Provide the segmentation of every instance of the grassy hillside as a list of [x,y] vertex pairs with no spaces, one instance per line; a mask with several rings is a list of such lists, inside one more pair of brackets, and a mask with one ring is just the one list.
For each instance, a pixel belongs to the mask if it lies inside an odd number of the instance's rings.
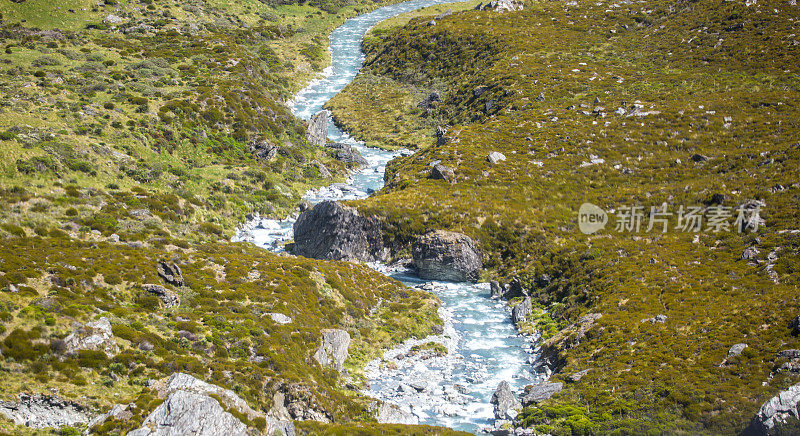
[[[439,330],[438,301],[428,294],[413,291],[363,266],[275,256],[248,244],[229,243],[235,227],[251,212],[283,217],[296,208],[305,189],[332,182],[319,175],[322,164],[341,180],[347,168],[326,151],[307,143],[305,123],[293,117],[283,102],[328,63],[327,34],[347,17],[372,9],[380,3],[323,1],[298,4],[244,0],[62,2],[26,0],[0,4],[0,239],[0,363],[2,400],[15,400],[19,392],[57,394],[102,414],[114,404],[135,402],[139,407],[131,420],[106,423],[102,431],[116,433],[135,428],[158,403],[146,382],[180,371],[233,390],[258,410],[271,411],[277,391],[336,422],[369,433],[397,430],[375,425],[368,400],[355,393],[361,366],[385,347],[413,336],[422,337]],[[64,352],[65,339],[83,324],[103,317],[110,321],[119,352],[109,356],[100,351]],[[320,367],[312,357],[324,328],[345,328],[352,338],[346,376]],[[168,284],[156,274],[158,261],[174,263],[183,270],[185,286]],[[142,285],[159,284],[181,301],[170,307]],[[0,417],[0,433],[35,433]],[[289,315],[294,321],[284,326],[272,320],[270,313]],[[423,434],[447,434],[441,429],[419,428]],[[81,429],[51,430],[65,435]]]
[[[477,239],[492,277],[520,277],[562,330],[544,344],[545,355],[557,373],[550,379],[565,382],[564,392],[523,412],[519,425],[557,434],[675,432],[732,434],[742,430],[764,401],[797,381],[797,375],[781,369],[777,351],[800,346],[787,325],[800,311],[796,296],[798,281],[798,171],[800,160],[798,113],[799,8],[784,1],[767,1],[748,6],[744,2],[656,0],[642,3],[586,2],[529,2],[521,13],[466,11],[429,24],[430,17],[417,19],[366,41],[366,70],[330,105],[339,123],[363,138],[390,146],[418,146],[419,153],[393,161],[386,174],[387,187],[369,199],[354,203],[360,210],[383,218],[386,234],[402,257],[413,238],[429,229],[456,229]],[[704,208],[707,219],[716,212],[735,214],[736,208],[754,199],[764,202],[758,231],[737,232],[736,224],[717,232],[704,221],[699,232],[677,228],[679,206]],[[584,235],[578,228],[578,208],[588,201],[609,212],[610,223],[595,235]],[[636,204],[644,208],[641,230],[616,232],[617,213]],[[671,213],[666,234],[659,225],[647,232],[649,208],[664,203]],[[455,170],[452,182],[430,178],[432,163],[438,162]],[[573,324],[590,312],[603,314],[584,334]],[[433,91],[440,93],[442,102],[425,111],[416,105]],[[731,345],[748,343],[747,351],[724,362]],[[435,145],[435,127],[447,128],[445,144]],[[486,159],[495,150],[507,158],[495,164]],[[583,370],[590,371],[576,383],[569,376]],[[649,322],[655,315],[666,315],[666,323]],[[548,319],[530,319],[548,326]]]

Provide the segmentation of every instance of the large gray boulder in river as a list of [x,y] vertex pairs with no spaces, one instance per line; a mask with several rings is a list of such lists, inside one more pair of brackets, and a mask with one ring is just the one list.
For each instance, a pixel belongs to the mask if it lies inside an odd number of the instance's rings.
[[[519,411],[522,408],[520,403],[514,395],[508,382],[503,380],[498,386],[493,395],[490,401],[493,406],[494,415],[496,419],[507,419],[509,414],[509,410]],[[512,415],[516,415],[513,411]]]
[[350,144],[340,143],[332,143],[327,146],[328,148],[336,150],[335,159],[347,163],[354,163],[360,166],[367,166],[368,162],[357,149],[353,148]]
[[327,141],[327,129],[329,118],[328,112],[324,110],[314,115],[309,121],[308,130],[308,138],[311,143],[318,146],[324,146]]
[[389,251],[384,247],[380,222],[375,218],[363,216],[354,208],[331,201],[324,201],[301,213],[294,225],[294,254],[316,259],[358,261],[382,261],[388,258]]
[[482,258],[473,240],[464,234],[440,230],[427,233],[419,238],[415,243],[412,250],[414,265],[419,276],[424,279],[442,280],[460,282],[470,281],[476,282],[482,266]]

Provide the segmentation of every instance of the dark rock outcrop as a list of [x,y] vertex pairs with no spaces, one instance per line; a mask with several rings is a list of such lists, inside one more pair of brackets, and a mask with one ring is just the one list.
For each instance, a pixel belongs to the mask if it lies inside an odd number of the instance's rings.
[[311,164],[315,165],[319,173],[320,177],[325,179],[329,179],[333,177],[332,175],[325,165],[317,160],[313,160]]
[[700,154],[693,154],[690,158],[693,162],[698,163],[704,162],[708,161],[708,157],[705,156]]
[[273,401],[273,405],[268,414],[276,419],[285,420],[310,420],[322,422],[331,422],[333,418],[332,414],[325,410],[318,402],[311,388],[303,384],[279,382],[274,388]]
[[510,300],[517,297],[529,297],[529,291],[523,287],[521,281],[516,277],[511,280],[511,282],[506,284],[495,281],[490,281],[490,286],[491,298]]
[[440,103],[442,102],[441,97],[439,93],[434,91],[427,97],[416,106],[421,109],[430,110]]
[[113,419],[120,421],[129,421],[133,416],[133,412],[137,407],[135,403],[130,403],[128,404],[116,404],[107,412],[97,416],[88,423],[86,431],[84,431],[84,435],[92,434],[92,429],[100,426],[108,420]]
[[796,336],[800,335],[800,315],[796,316],[798,317],[793,318],[789,325],[789,327],[791,330],[791,334],[795,336]]
[[496,419],[507,419],[509,410],[517,410],[521,409],[521,405],[511,390],[509,383],[503,380],[498,386],[492,396],[490,402],[494,407],[494,415]]
[[493,280],[490,283],[490,297],[494,299],[498,299],[502,297],[505,290],[503,286],[499,281]]
[[308,140],[313,144],[319,146],[324,146],[327,141],[327,128],[329,119],[329,115],[327,111],[323,110],[314,115],[309,121],[308,130]]
[[276,155],[278,150],[277,146],[269,142],[264,140],[254,141],[249,144],[249,150],[257,159],[268,160],[273,159]]
[[185,282],[180,268],[177,264],[160,261],[157,266],[157,273],[166,283],[171,284],[178,287],[185,286]]
[[504,299],[508,300],[519,297],[528,297],[528,290],[524,288],[521,281],[516,277],[514,277],[509,284],[504,287],[505,293],[502,295]]
[[431,171],[430,178],[433,179],[444,180],[450,183],[453,183],[455,179],[455,175],[454,171],[450,168],[441,164],[437,164],[433,166]]
[[796,349],[789,349],[785,350],[777,351],[776,356],[777,358],[790,359],[795,359],[800,358],[800,350]]
[[354,163],[363,166],[368,165],[368,161],[363,157],[359,151],[348,144],[339,143],[328,144],[328,148],[336,150],[335,159],[347,163]]
[[443,127],[440,126],[436,128],[436,144],[440,146],[446,144],[447,142],[447,138],[446,136],[447,130]]
[[389,251],[384,247],[380,223],[377,219],[360,215],[356,209],[331,201],[326,201],[318,204],[312,208],[301,213],[294,225],[294,254],[317,259],[357,261],[368,261],[387,260]]
[[467,281],[476,282],[482,266],[482,258],[473,240],[464,234],[446,231],[432,231],[418,238],[413,247],[413,253],[414,265],[419,276],[424,279],[443,280],[461,282]]
[[180,305],[180,300],[178,296],[171,291],[160,285],[154,284],[145,284],[141,286],[143,290],[158,297],[163,303],[167,307],[175,307]]
[[351,339],[349,335],[345,330],[337,329],[322,330],[322,342],[319,349],[315,352],[314,357],[322,366],[329,367],[341,372],[344,370],[343,365],[348,356],[348,350]]
[[553,337],[547,340],[542,346],[542,352],[541,357],[536,366],[546,368],[552,371],[557,371],[564,366],[565,362],[564,357],[564,352],[579,345],[589,330],[595,327],[596,322],[603,316],[599,313],[588,313],[578,319],[575,323],[560,331]]
[[530,297],[527,297],[521,302],[515,306],[512,310],[512,319],[515,324],[518,324],[526,320],[528,315],[532,312],[532,302]]

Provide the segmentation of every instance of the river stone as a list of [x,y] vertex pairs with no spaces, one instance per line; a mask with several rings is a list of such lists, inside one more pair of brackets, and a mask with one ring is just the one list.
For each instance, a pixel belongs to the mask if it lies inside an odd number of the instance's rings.
[[762,405],[759,411],[752,420],[750,425],[745,433],[750,434],[762,435],[771,434],[791,417],[795,419],[800,418],[798,414],[797,406],[800,401],[800,384],[796,384],[780,392]]
[[119,352],[119,348],[115,340],[109,320],[104,317],[96,321],[88,323],[72,333],[65,338],[66,354],[74,354],[81,350],[99,350],[104,352],[107,356],[112,357]]
[[388,250],[384,247],[380,223],[377,219],[360,215],[356,209],[333,201],[324,201],[301,213],[294,225],[294,254],[316,259],[358,261],[381,261],[388,259]]
[[418,392],[422,392],[426,390],[428,388],[428,384],[426,382],[422,381],[414,381],[409,384],[412,388]]
[[322,343],[320,347],[313,356],[322,366],[333,368],[341,373],[343,370],[343,365],[348,356],[348,350],[351,339],[349,335],[345,330],[337,329],[322,330]]
[[542,383],[526,387],[525,392],[522,398],[522,403],[525,407],[548,399],[563,389],[563,383],[559,382],[555,383]]
[[490,297],[493,299],[500,299],[505,291],[501,283],[495,280],[492,280],[490,283]]
[[532,305],[531,298],[527,297],[521,302],[515,306],[512,310],[512,319],[515,324],[519,324],[521,322],[526,321],[527,317],[532,311]]
[[418,418],[412,414],[396,405],[388,403],[383,403],[378,407],[377,418],[378,423],[385,424],[394,424],[417,425],[419,422]]
[[516,410],[521,409],[521,405],[514,395],[508,382],[503,380],[498,386],[491,398],[490,402],[494,407],[494,415],[496,419],[506,419],[508,410]]
[[465,235],[460,233],[439,230],[428,233],[417,239],[412,250],[414,265],[419,276],[424,279],[442,280],[458,282],[476,282],[482,266],[482,258],[472,239]]
[[308,129],[308,140],[313,144],[319,146],[324,146],[327,141],[327,129],[329,116],[327,111],[323,110],[314,115],[309,122]]
[[21,393],[17,402],[5,401],[0,401],[0,414],[6,417],[17,425],[22,425],[32,428],[45,428],[49,427],[58,428],[66,426],[75,426],[89,422],[91,417],[87,408],[77,403],[54,396],[36,394],[32,395]]
[[349,144],[341,143],[335,143],[328,145],[328,148],[336,150],[335,159],[347,163],[354,163],[360,166],[367,166],[368,162],[361,154],[360,152]]

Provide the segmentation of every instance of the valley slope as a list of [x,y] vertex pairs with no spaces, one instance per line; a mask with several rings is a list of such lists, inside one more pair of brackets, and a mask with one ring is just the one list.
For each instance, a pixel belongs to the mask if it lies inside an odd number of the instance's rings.
[[[363,213],[379,217],[397,258],[407,257],[414,239],[433,228],[463,232],[477,241],[489,270],[484,279],[519,279],[539,307],[522,328],[545,331],[543,362],[565,389],[550,399],[524,409],[516,424],[555,434],[737,433],[745,429],[763,402],[799,380],[792,361],[776,352],[800,347],[788,324],[800,313],[797,301],[800,143],[798,74],[800,11],[793,1],[655,1],[635,2],[527,2],[521,12],[467,11],[439,18],[416,18],[401,27],[378,29],[365,42],[366,64],[356,80],[328,104],[338,124],[360,139],[386,147],[417,147],[420,151],[389,163],[385,188],[368,199],[351,203]],[[585,235],[579,229],[578,210],[587,201],[608,212],[609,224],[594,235]],[[727,229],[703,220],[698,231],[677,219],[680,207],[699,207],[705,216],[731,214]],[[761,208],[758,228],[741,229],[734,221],[740,208],[750,211]],[[671,214],[648,230],[650,208],[665,204]],[[631,206],[642,206],[641,228],[624,219]],[[449,178],[432,172],[436,163],[454,171]],[[748,344],[742,353],[728,353],[734,344]],[[500,152],[506,159],[490,162],[491,152]]]

